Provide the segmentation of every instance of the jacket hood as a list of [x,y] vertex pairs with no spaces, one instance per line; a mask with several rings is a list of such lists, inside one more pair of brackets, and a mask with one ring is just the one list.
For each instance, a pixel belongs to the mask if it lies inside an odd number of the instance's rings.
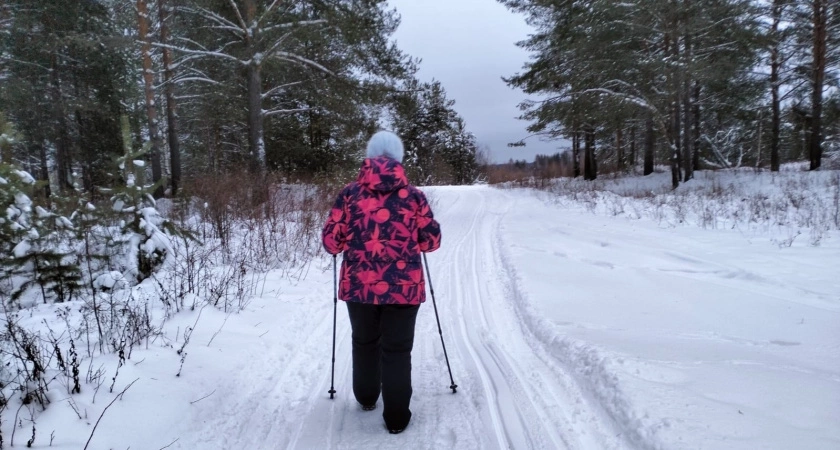
[[403,166],[396,160],[386,157],[366,158],[360,170],[358,178],[358,183],[367,189],[373,191],[390,192],[407,186],[408,183]]

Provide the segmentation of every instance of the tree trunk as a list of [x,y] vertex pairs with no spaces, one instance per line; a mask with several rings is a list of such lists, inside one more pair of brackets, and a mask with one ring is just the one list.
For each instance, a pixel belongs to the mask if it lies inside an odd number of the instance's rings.
[[655,143],[654,124],[653,119],[649,117],[646,121],[645,130],[644,168],[642,173],[646,176],[652,174],[654,171],[654,151]]
[[248,105],[249,145],[250,155],[249,170],[253,173],[257,173],[261,171],[265,157],[265,151],[263,137],[263,121],[261,95],[261,80],[260,67],[252,63],[247,67]]
[[682,90],[683,104],[683,126],[684,174],[683,181],[686,182],[693,178],[692,162],[692,149],[691,126],[692,122],[691,91],[691,59],[692,55],[691,38],[691,33],[686,33],[684,40],[684,61],[685,73],[683,77],[683,86]]
[[48,206],[50,205],[51,201],[50,199],[51,195],[50,178],[49,176],[48,161],[46,149],[42,139],[36,139],[36,144],[38,149],[39,159],[39,180],[44,182],[43,194]]
[[580,176],[580,166],[581,168],[580,159],[580,136],[576,126],[575,125],[572,137],[573,167],[573,177],[577,177]]
[[[161,180],[161,163],[160,156],[162,144],[158,128],[157,108],[155,104],[154,87],[154,77],[151,56],[151,43],[148,35],[149,27],[149,18],[146,0],[137,0],[139,38],[142,44],[141,49],[146,111],[151,145],[152,182],[157,183]],[[155,189],[154,198],[162,198],[164,191],[162,184]]]
[[822,138],[821,134],[823,89],[826,65],[826,46],[827,8],[827,0],[812,0],[813,10],[813,25],[814,33],[813,40],[812,85],[812,106],[809,154],[810,158],[810,170],[818,170],[821,165],[822,149],[821,144]]
[[701,132],[701,124],[700,115],[701,117],[700,100],[701,88],[699,83],[695,82],[694,92],[693,111],[692,117],[693,119],[693,142],[692,171],[699,171],[700,144]]
[[51,59],[51,69],[50,73],[54,120],[56,121],[57,133],[55,144],[56,150],[56,160],[57,178],[59,191],[64,192],[71,190],[73,188],[71,180],[72,176],[71,140],[69,134],[63,95],[59,78],[59,71],[57,58],[54,54]]
[[[249,169],[251,173],[260,173],[265,163],[265,150],[263,122],[261,66],[262,62],[258,56],[260,51],[259,46],[259,31],[255,25],[249,29],[249,35],[246,39],[247,54],[251,56],[251,61],[247,68],[248,123],[249,131],[249,144],[250,160]],[[244,0],[245,20],[250,27],[256,20],[256,5],[254,0]]]
[[595,180],[597,177],[597,173],[595,155],[595,130],[590,126],[588,126],[585,131],[584,170],[584,180]]
[[617,166],[619,171],[623,172],[625,168],[624,149],[623,136],[622,129],[620,126],[616,131],[616,137],[617,159]]
[[681,175],[680,159],[681,155],[681,123],[680,119],[681,113],[679,89],[680,84],[676,73],[674,76],[674,89],[672,103],[672,135],[670,139],[670,143],[672,153],[671,158],[672,185],[675,189],[679,186]]
[[[670,97],[670,103],[671,109],[668,139],[671,153],[671,166],[672,184],[673,188],[678,188],[681,178],[680,162],[681,150],[681,136],[680,91],[681,85],[678,69],[672,68],[669,71],[668,80],[671,90]],[[679,41],[676,34],[671,45],[670,35],[666,35],[666,48],[668,49],[666,53],[670,55],[673,61],[679,60]],[[672,23],[674,31],[678,30],[678,24],[676,20]]]
[[[167,128],[167,133],[170,155],[170,160],[171,194],[175,196],[180,186],[181,174],[181,164],[180,145],[178,135],[177,101],[175,97],[175,87],[173,83],[174,73],[171,66],[172,62],[171,53],[171,49],[164,47],[162,50],[162,59],[164,71],[164,87],[166,102]],[[165,0],[158,0],[159,4],[160,40],[162,44],[167,45],[169,40],[169,30],[166,22],[170,12]]]
[[631,173],[635,173],[635,168],[637,160],[636,149],[637,142],[636,141],[636,125],[634,121],[630,131],[631,132],[630,143],[630,163]]
[[772,8],[772,17],[771,36],[774,40],[773,46],[771,50],[771,72],[770,79],[772,102],[771,107],[772,111],[771,140],[771,171],[777,172],[780,168],[779,150],[780,140],[780,125],[781,121],[780,102],[780,89],[779,74],[781,67],[779,52],[780,43],[779,28],[784,0],[774,0]]
[[759,112],[758,121],[758,129],[757,146],[756,169],[759,169],[761,165],[761,160],[763,141],[762,143],[763,137],[763,116],[762,112]]
[[[671,103],[672,107],[671,120],[673,124],[671,127],[671,184],[675,190],[680,184],[681,173],[680,168],[680,156],[682,155],[680,147],[682,131],[680,124],[680,77],[679,70],[675,68],[671,79],[672,85],[672,99]],[[674,60],[678,60],[680,56],[679,43],[679,39],[674,39],[673,54]]]

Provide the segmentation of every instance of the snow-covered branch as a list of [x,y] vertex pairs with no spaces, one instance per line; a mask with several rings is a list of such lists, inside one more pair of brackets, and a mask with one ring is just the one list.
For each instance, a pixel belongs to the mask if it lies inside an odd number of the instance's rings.
[[262,15],[260,17],[257,22],[257,24],[259,24],[263,22],[263,21],[273,10],[280,2],[280,0],[274,0],[266,9]]
[[188,82],[201,82],[216,85],[222,85],[222,83],[206,77],[181,77],[171,80],[175,84],[180,84]]
[[45,66],[39,64],[8,57],[6,56],[0,56],[0,61],[5,61],[26,65],[37,67],[44,70],[49,72],[51,69]]
[[335,75],[334,73],[322,65],[318,63],[298,55],[293,54],[286,52],[276,52],[273,56],[278,59],[286,61],[295,63],[306,66],[310,66],[330,75]]
[[291,36],[291,32],[286,34],[278,38],[272,45],[265,53],[266,57],[269,58],[273,56],[277,50],[288,37]]
[[659,113],[658,109],[644,99],[636,96],[611,90],[606,88],[590,88],[576,93],[576,95],[582,95],[590,93],[595,93],[604,94],[620,98],[635,104],[658,115]]
[[248,63],[230,55],[216,51],[200,50],[196,50],[165,44],[153,43],[154,47],[166,48],[187,54],[203,57],[211,57],[229,60],[244,65]]
[[224,30],[229,31],[240,37],[244,34],[243,30],[242,30],[238,27],[234,27],[218,25],[213,25],[215,26],[203,27],[207,29],[220,30]]
[[269,90],[262,94],[262,100],[266,99],[270,97],[281,90],[292,86],[298,85],[303,83],[302,81],[298,81],[298,82],[289,83],[277,86]]
[[235,12],[238,20],[241,26],[242,30],[246,31],[249,35],[251,34],[242,16],[238,6],[237,6],[235,1],[233,0],[229,0],[229,2],[231,6]]
[[176,11],[199,15],[208,20],[228,29],[237,30],[237,32],[245,32],[244,28],[237,25],[233,22],[214,12],[203,8],[185,8],[181,7],[179,8],[175,8]]
[[268,117],[276,115],[284,114],[288,114],[301,112],[305,112],[310,110],[313,108],[299,108],[295,109],[283,109],[267,110],[263,110],[262,113],[263,117]]
[[328,21],[323,19],[313,20],[293,22],[286,23],[274,25],[263,29],[265,31],[272,31],[278,29],[283,29],[290,28],[296,26],[307,26],[311,25],[324,24],[328,23]]

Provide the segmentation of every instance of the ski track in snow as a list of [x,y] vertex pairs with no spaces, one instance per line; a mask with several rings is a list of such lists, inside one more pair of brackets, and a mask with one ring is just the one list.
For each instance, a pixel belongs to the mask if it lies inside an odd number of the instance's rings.
[[[91,381],[74,403],[62,397],[70,389],[58,380],[50,392],[53,405],[37,419],[39,438],[54,431],[57,450],[81,448],[95,430],[91,448],[250,449],[688,449],[840,449],[840,371],[840,279],[835,275],[840,259],[840,235],[833,233],[817,248],[801,242],[784,249],[734,231],[660,227],[655,222],[593,215],[580,205],[557,207],[550,195],[535,191],[465,186],[425,189],[444,233],[442,249],[428,256],[442,330],[458,392],[452,393],[431,296],[418,312],[413,359],[413,419],[403,434],[389,435],[383,424],[381,399],[373,412],[363,412],[352,395],[351,331],[344,302],[338,301],[335,377],[336,399],[329,399],[333,310],[332,258],[314,260],[308,277],[297,279],[277,270],[265,274],[268,288],[237,314],[208,307],[176,314],[147,348],[137,348],[131,364],[119,365],[115,354],[83,362],[89,373],[97,367],[110,378],[110,368],[122,367],[116,385],[139,382],[109,410],[110,392],[98,404]],[[62,322],[54,307],[43,307],[20,319],[25,324]],[[4,436],[29,436],[24,410],[18,423],[6,416]],[[102,425],[94,430],[93,420],[106,412]],[[188,326],[192,343],[185,342]]]
[[[585,402],[585,397],[573,379],[564,372],[556,361],[542,359],[537,355],[545,355],[540,343],[530,338],[517,310],[515,288],[500,253],[506,244],[500,239],[499,226],[505,214],[509,212],[512,201],[500,192],[478,188],[458,190],[455,204],[446,207],[447,215],[440,220],[457,229],[448,231],[458,242],[445,248],[442,259],[447,262],[442,270],[432,270],[448,275],[444,299],[458,306],[458,314],[443,317],[450,329],[457,329],[455,344],[462,359],[470,363],[468,373],[478,375],[479,380],[471,381],[470,386],[482,386],[483,402],[492,425],[493,444],[501,448],[616,448],[621,443],[610,436],[614,434],[609,423]],[[486,201],[489,192],[493,192],[493,203]]]
[[307,300],[313,304],[297,309],[288,321],[305,333],[294,343],[265,340],[265,346],[249,349],[245,365],[219,391],[192,419],[200,432],[179,441],[171,448],[265,448],[288,449],[416,448],[581,449],[652,448],[659,447],[641,433],[613,378],[600,363],[598,352],[562,338],[532,310],[517,284],[516,271],[506,255],[500,227],[516,200],[502,191],[479,187],[429,189],[431,195],[452,204],[438,204],[435,209],[443,229],[443,247],[428,256],[442,328],[458,393],[452,394],[430,295],[419,311],[413,355],[413,420],[404,433],[394,437],[385,431],[381,416],[381,399],[375,412],[362,412],[353,396],[349,325],[345,306],[339,300],[335,378],[336,398],[329,400],[332,302],[327,305],[322,299],[332,297],[332,282]]
[[265,347],[249,349],[246,365],[238,369],[228,389],[222,389],[192,419],[199,432],[180,440],[170,448],[201,448],[208,449],[257,448],[296,449],[323,448],[348,449],[362,448],[557,449],[605,449],[647,447],[643,442],[622,437],[628,433],[598,402],[598,397],[588,392],[573,372],[557,356],[538,335],[528,329],[532,312],[522,309],[524,298],[518,293],[513,273],[505,260],[499,227],[515,200],[501,191],[479,187],[429,189],[431,195],[452,203],[435,206],[444,235],[442,249],[428,256],[443,332],[458,393],[452,394],[430,295],[419,311],[413,355],[413,419],[405,433],[389,436],[381,419],[381,398],[374,412],[362,412],[352,394],[350,331],[344,304],[339,300],[335,378],[336,398],[329,400],[332,304],[326,305],[322,298],[332,297],[331,285],[310,298],[312,308],[301,308],[289,321],[307,334],[294,343],[266,341]]
[[[606,270],[647,270],[653,273],[666,271],[679,278],[702,280],[707,287],[722,284],[740,289],[757,289],[772,299],[774,284],[768,277],[702,256],[702,252],[668,250],[659,255],[634,248],[647,242],[610,242],[610,229],[577,224],[566,232],[555,224],[548,225],[552,234],[529,240],[528,217],[543,205],[539,199],[481,186],[427,188],[443,232],[442,249],[427,256],[443,332],[458,393],[453,395],[430,295],[418,314],[413,359],[412,421],[401,435],[389,435],[383,425],[381,398],[375,411],[363,412],[353,397],[350,328],[344,303],[339,301],[335,377],[336,399],[329,400],[332,323],[332,273],[288,308],[288,316],[265,318],[276,327],[284,327],[277,337],[261,340],[261,345],[247,345],[233,376],[221,379],[218,392],[195,410],[186,429],[201,431],[185,436],[170,448],[235,449],[440,449],[662,449],[682,439],[663,440],[671,423],[667,412],[650,418],[627,380],[645,379],[646,365],[640,363],[635,378],[620,378],[622,357],[572,335],[574,329],[549,318],[528,294],[552,295],[555,282],[535,278],[520,256],[552,251],[541,246],[554,244],[555,267],[543,272],[544,276],[590,266]],[[670,374],[680,380],[680,367],[691,369],[699,363],[661,360],[660,379]],[[676,338],[719,342],[728,335],[688,335],[677,330]],[[766,345],[799,345],[798,341],[776,340]],[[672,408],[670,396],[661,406],[654,401],[652,408]],[[525,282],[545,282],[545,286],[526,286]]]

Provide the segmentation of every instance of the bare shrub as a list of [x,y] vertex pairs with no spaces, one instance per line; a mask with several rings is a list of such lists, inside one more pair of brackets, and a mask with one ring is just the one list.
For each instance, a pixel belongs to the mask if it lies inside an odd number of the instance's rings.
[[243,203],[248,203],[247,183],[242,182],[249,179],[244,173],[234,173],[232,174],[210,175],[194,178],[185,185],[185,192],[196,196],[201,202],[200,210],[202,222],[210,224],[213,233],[213,237],[218,238],[223,246],[227,247],[230,242],[231,233]]
[[528,182],[532,177],[530,171],[523,167],[519,167],[511,164],[502,165],[487,166],[487,179],[489,184],[500,184],[507,183],[515,185],[522,185]]
[[3,329],[0,333],[0,350],[4,363],[0,370],[0,382],[4,388],[9,387],[20,395],[21,406],[36,403],[44,410],[50,402],[48,395],[50,383],[56,378],[48,373],[51,360],[56,350],[49,340],[45,339],[38,332],[30,331],[19,325],[17,314],[6,311]]

